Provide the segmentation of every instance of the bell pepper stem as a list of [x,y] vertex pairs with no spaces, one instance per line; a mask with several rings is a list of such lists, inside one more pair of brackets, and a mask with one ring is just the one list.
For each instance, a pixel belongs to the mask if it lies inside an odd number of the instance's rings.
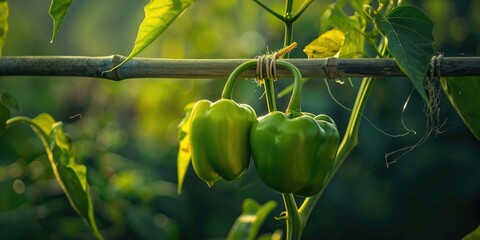
[[279,60],[278,62],[277,60],[277,66],[279,66],[288,70],[291,71],[294,77],[294,86],[292,94],[286,111],[286,114],[290,116],[291,117],[296,117],[301,115],[301,95],[303,84],[302,77],[300,72],[297,67],[296,67],[292,64],[288,62]]
[[[294,117],[301,115],[301,95],[303,83],[301,74],[297,67],[290,63],[282,60],[276,61],[277,66],[281,67],[290,71],[291,71],[294,77],[294,88],[286,111],[287,115]],[[232,99],[234,87],[237,79],[243,72],[256,66],[257,64],[257,60],[250,60],[238,66],[231,74],[227,80],[222,93],[222,99]],[[274,98],[274,94],[273,91],[271,97]],[[268,91],[269,86],[266,86],[266,90]],[[276,109],[273,105],[271,109]],[[268,98],[267,103],[269,100],[273,100]],[[266,84],[269,82],[267,80]],[[269,104],[269,108],[271,107]]]
[[240,65],[236,68],[234,70],[230,75],[225,84],[221,97],[223,99],[232,99],[234,87],[235,87],[236,81],[241,74],[245,71],[250,69],[256,66],[257,64],[257,60],[251,60],[246,62],[245,62]]

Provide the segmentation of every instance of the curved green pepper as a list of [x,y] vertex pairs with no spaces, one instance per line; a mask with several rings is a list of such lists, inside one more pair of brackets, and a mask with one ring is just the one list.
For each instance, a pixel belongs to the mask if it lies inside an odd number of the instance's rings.
[[256,64],[256,61],[250,61],[241,65],[232,72],[224,88],[221,99],[213,103],[207,100],[200,100],[194,106],[191,113],[190,134],[189,134],[192,157],[192,165],[198,177],[207,183],[210,188],[214,183],[221,178],[228,180],[234,180],[240,178],[246,171],[249,165],[251,153],[250,148],[250,130],[253,123],[257,121],[255,111],[249,106],[245,104],[238,104],[231,99],[234,86],[237,78],[242,72]]
[[295,77],[294,89],[286,113],[275,111],[259,118],[257,123],[253,125],[250,136],[253,160],[260,179],[269,187],[281,193],[293,193],[306,197],[311,196],[321,190],[333,166],[339,143],[339,133],[333,120],[326,115],[315,116],[310,113],[301,113],[300,103],[302,83],[300,73],[296,67],[286,62],[278,61],[277,65],[290,69]]

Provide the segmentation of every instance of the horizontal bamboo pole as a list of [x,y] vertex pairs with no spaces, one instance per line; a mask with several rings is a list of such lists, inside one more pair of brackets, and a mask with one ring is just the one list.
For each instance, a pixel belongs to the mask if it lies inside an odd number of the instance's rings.
[[[134,58],[119,68],[111,72],[105,72],[125,59],[125,56],[113,55],[98,57],[68,56],[24,56],[0,57],[0,76],[68,76],[102,78],[116,81],[134,78],[179,78],[183,79],[218,78],[226,79],[235,67],[250,59],[167,59],[145,58]],[[298,67],[304,77],[310,78],[321,77],[333,78],[376,76],[405,76],[392,59],[365,58],[351,59],[339,59],[326,58],[322,59],[290,59],[286,60]],[[432,70],[435,76],[439,74],[446,77],[457,76],[480,76],[480,57],[442,57]],[[279,78],[292,76],[287,70],[279,69],[278,74]],[[255,78],[255,68],[244,73],[243,77]]]

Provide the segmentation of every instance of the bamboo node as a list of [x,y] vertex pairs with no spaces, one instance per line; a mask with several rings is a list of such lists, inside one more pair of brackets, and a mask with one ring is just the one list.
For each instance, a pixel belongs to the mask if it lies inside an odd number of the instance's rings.
[[434,77],[441,78],[441,70],[442,66],[441,66],[444,55],[444,53],[442,52],[437,52],[437,54],[432,57],[430,61],[429,75],[430,79],[433,79]]
[[340,75],[338,71],[339,59],[335,57],[329,57],[327,58],[326,59],[326,63],[324,68],[325,72],[325,75],[328,79],[333,80],[340,78]]

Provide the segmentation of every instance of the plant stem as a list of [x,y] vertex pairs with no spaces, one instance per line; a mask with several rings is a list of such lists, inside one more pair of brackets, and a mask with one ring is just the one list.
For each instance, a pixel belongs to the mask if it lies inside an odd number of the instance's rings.
[[[293,22],[285,21],[287,22],[284,22],[285,27],[285,31],[284,46],[285,47],[291,44],[293,40]],[[286,53],[285,56],[285,58],[289,58],[290,53]]]
[[333,167],[324,186],[321,191],[313,196],[306,199],[303,203],[299,210],[299,213],[302,217],[305,222],[307,221],[313,209],[331,180],[342,164],[346,158],[348,156],[358,143],[358,132],[360,128],[360,125],[365,107],[374,82],[374,78],[369,77],[363,79],[357,95],[347,127],[347,128],[341,143],[337,152],[337,156]]
[[374,82],[375,78],[368,77],[363,79],[362,83],[358,92],[356,100],[352,110],[352,114],[345,133],[341,143],[337,152],[337,156],[334,164],[330,178],[333,177],[346,158],[358,143],[358,136],[359,128],[365,107]]
[[276,12],[266,5],[258,0],[252,0],[266,10],[273,15],[279,19],[283,21],[283,19],[284,17]]
[[[343,139],[339,146],[334,164],[325,184],[319,192],[313,196],[306,199],[302,204],[299,210],[299,213],[305,222],[307,221],[316,204],[331,180],[347,157],[358,144],[358,134],[360,127],[360,125],[366,105],[368,99],[375,80],[373,77],[365,77],[362,81],[361,85],[358,91],[357,95]],[[387,51],[386,40],[384,37],[378,47],[379,55],[378,57],[384,57]]]
[[287,0],[286,2],[285,9],[285,13],[284,18],[287,19],[291,17],[292,10],[293,4],[293,0]]
[[6,125],[7,129],[8,128],[16,124],[20,124],[23,123],[29,125],[33,130],[37,136],[38,136],[42,143],[48,156],[49,161],[56,177],[58,179],[61,177],[57,176],[57,166],[55,162],[53,160],[53,154],[48,141],[49,138],[48,133],[43,130],[43,128],[30,118],[22,116],[17,116],[7,120]]
[[269,113],[275,111],[277,111],[275,97],[275,91],[273,82],[274,82],[273,80],[269,79],[264,79],[264,86],[267,104],[268,110]]
[[301,239],[301,237],[304,227],[304,222],[301,215],[299,214],[298,210],[293,194],[282,194],[282,196],[284,203],[286,211],[286,239],[289,240],[297,240]]
[[[300,240],[302,235],[303,230],[306,223],[306,219],[302,218],[298,210],[293,194],[282,194],[282,195],[287,213],[286,224],[286,240]],[[292,12],[293,0],[286,0],[285,11],[283,21],[285,26],[284,41],[284,48],[292,44],[293,40],[293,24],[304,11],[309,4],[302,4],[306,7],[300,9],[295,16],[292,16]],[[286,113],[294,116],[300,114],[301,114],[301,91],[303,83],[300,73],[296,74],[292,71],[294,74],[294,86],[291,98]],[[285,58],[289,58],[290,54],[290,50],[285,54]],[[298,80],[296,75],[300,75]],[[296,71],[299,70],[295,67]]]
[[[6,128],[8,128],[16,124],[24,123],[30,126],[38,133],[40,138],[41,138],[42,142],[46,141],[47,138],[48,140],[48,136],[38,124],[31,119],[27,117],[21,116],[15,116],[17,117],[13,117],[7,120],[6,124]],[[44,145],[48,147],[48,144]]]
[[313,1],[314,0],[305,0],[304,2],[297,11],[292,17],[292,22],[296,21],[298,17],[300,17],[303,13]]
[[[284,23],[285,28],[284,37],[284,43],[283,47],[289,46],[292,43],[293,39],[293,27],[294,19],[292,19],[292,12],[293,0],[287,0],[286,3],[285,8],[285,12],[282,20]],[[289,58],[289,52],[287,52],[284,58]]]

